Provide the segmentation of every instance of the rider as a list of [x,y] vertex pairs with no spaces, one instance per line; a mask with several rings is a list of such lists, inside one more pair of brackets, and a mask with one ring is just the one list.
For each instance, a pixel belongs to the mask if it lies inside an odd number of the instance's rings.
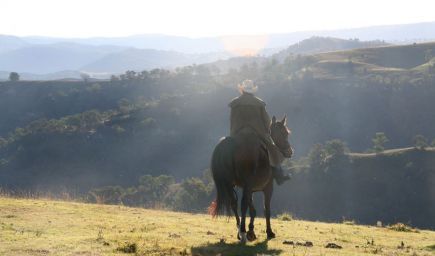
[[231,109],[231,136],[233,136],[241,129],[248,126],[252,127],[264,141],[268,151],[270,163],[273,171],[273,175],[278,185],[280,185],[291,178],[286,174],[284,174],[284,170],[282,169],[281,164],[284,159],[283,155],[273,141],[270,135],[270,130],[271,120],[265,108],[266,104],[260,99],[253,94],[257,91],[257,87],[252,80],[245,80],[238,86],[241,94],[240,96],[232,100],[229,105]]

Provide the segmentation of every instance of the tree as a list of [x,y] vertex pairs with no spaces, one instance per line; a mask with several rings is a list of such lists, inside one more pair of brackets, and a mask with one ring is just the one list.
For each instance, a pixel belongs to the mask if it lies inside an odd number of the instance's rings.
[[89,81],[90,77],[90,75],[86,73],[81,73],[80,76],[85,83],[87,83]]
[[201,180],[197,178],[189,178],[180,183],[174,191],[172,191],[169,197],[172,201],[170,203],[174,209],[178,210],[187,211],[201,211],[205,209],[211,200],[211,189],[214,187],[209,187]]
[[16,72],[10,72],[9,76],[9,80],[13,82],[19,81],[20,77],[20,75]]
[[378,153],[384,151],[384,145],[389,141],[385,134],[382,132],[377,132],[372,140],[374,147],[373,147],[376,153]]
[[143,192],[147,196],[147,200],[151,201],[151,204],[155,205],[162,202],[169,188],[175,181],[173,177],[166,175],[162,175],[155,177],[149,175],[145,175],[139,178],[140,187],[139,185],[139,191]]
[[334,139],[326,142],[324,148],[327,155],[332,156],[342,156],[347,150],[347,148],[344,142],[338,139]]
[[417,135],[413,138],[414,146],[418,149],[422,150],[424,149],[428,146],[428,142],[426,138],[422,135]]
[[2,137],[0,135],[0,148],[6,145],[7,145],[8,141]]
[[325,156],[325,151],[322,144],[315,144],[311,149],[308,155],[308,160],[311,168],[318,169],[324,164]]
[[120,80],[118,76],[114,75],[111,75],[110,80],[111,82],[115,82]]

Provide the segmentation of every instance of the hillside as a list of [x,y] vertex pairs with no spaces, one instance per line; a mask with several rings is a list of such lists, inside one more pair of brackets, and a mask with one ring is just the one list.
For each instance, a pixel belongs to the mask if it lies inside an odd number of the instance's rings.
[[310,59],[311,63],[311,71],[315,77],[322,79],[327,78],[350,78],[355,79],[362,78],[369,79],[374,76],[388,76],[390,81],[393,79],[400,80],[405,80],[410,77],[418,77],[420,80],[424,74],[435,74],[435,66],[432,61],[435,56],[435,42],[407,45],[385,46],[329,52],[316,54]]
[[[265,221],[261,217],[256,220],[257,241],[244,246],[239,244],[236,238],[236,229],[232,219],[221,218],[216,220],[207,215],[199,214],[191,214],[133,208],[43,200],[15,199],[0,197],[0,254],[5,256],[14,255],[128,255],[127,252],[136,250],[136,255],[269,255],[277,254],[284,255],[418,255],[435,255],[435,232],[424,230],[402,232],[381,227],[355,225],[351,221],[345,224],[312,222],[298,220],[284,221],[273,218],[272,225],[278,237],[267,242],[264,235]],[[312,247],[284,244],[284,240],[304,243],[308,241],[314,243]],[[324,246],[329,243],[333,243],[342,246],[342,249],[329,249]]]
[[323,37],[313,36],[315,37],[308,38],[290,46],[286,49],[279,52],[272,57],[282,60],[286,57],[291,54],[314,54],[326,52],[355,49],[360,48],[369,48],[383,46],[388,44],[380,40],[370,41],[361,41],[357,39],[349,39],[349,40],[337,38],[329,37]]
[[[91,190],[111,185],[118,194],[113,201],[122,201],[124,195],[137,196],[140,200],[130,204],[150,203],[146,193],[140,189],[140,178],[145,175],[168,175],[174,177],[176,190],[190,177],[200,178],[209,167],[210,156],[219,138],[229,133],[229,101],[238,95],[235,87],[242,79],[251,78],[258,82],[259,88],[258,96],[266,102],[269,114],[280,117],[287,114],[292,135],[290,141],[295,150],[293,161],[298,162],[307,159],[303,171],[294,175],[294,181],[277,188],[274,199],[280,211],[291,210],[298,217],[314,220],[337,221],[344,216],[367,224],[379,220],[386,223],[403,222],[422,228],[433,228],[435,209],[433,204],[434,192],[433,152],[414,150],[385,157],[381,154],[359,159],[344,158],[339,161],[330,161],[328,149],[321,153],[318,167],[314,152],[319,143],[325,144],[332,139],[339,139],[350,148],[349,152],[365,152],[373,147],[372,138],[378,132],[384,132],[389,140],[385,148],[414,147],[413,137],[423,135],[429,144],[435,145],[435,115],[430,115],[435,107],[435,77],[429,68],[432,64],[418,71],[412,66],[426,62],[424,58],[434,43],[414,45],[384,47],[324,53],[310,56],[294,56],[281,63],[268,58],[251,58],[252,62],[246,62],[238,69],[229,68],[228,72],[222,73],[207,65],[192,65],[173,70],[158,69],[140,72],[127,72],[110,81],[28,81],[0,83],[0,117],[0,146],[0,184],[4,189],[33,191],[44,190],[56,191],[67,189],[85,195]],[[199,181],[197,187],[205,198],[214,193],[203,186]],[[358,64],[377,68],[371,69],[354,69]],[[388,54],[397,54],[396,61],[388,60]],[[391,68],[391,64],[410,68]],[[348,54],[355,54],[349,62]],[[179,199],[177,205],[184,205]],[[128,190],[133,186],[139,189]]]

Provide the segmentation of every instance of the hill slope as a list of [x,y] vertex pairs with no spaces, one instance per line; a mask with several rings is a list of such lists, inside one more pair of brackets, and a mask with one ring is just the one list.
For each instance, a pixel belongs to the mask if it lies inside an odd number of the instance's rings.
[[[373,83],[375,79],[389,78],[383,83],[408,83],[412,80],[415,81],[427,79],[435,73],[434,57],[435,47],[435,42],[404,45],[382,46],[378,47],[354,49],[319,53],[302,58],[299,56],[291,56],[286,60],[287,62],[302,65],[302,71],[308,71],[315,79],[350,80],[370,81]],[[280,54],[281,59],[286,55]]]
[[[12,199],[0,197],[0,255],[125,255],[125,251],[136,249],[138,255],[219,255],[244,255],[267,254],[296,255],[369,255],[373,254],[388,255],[433,255],[435,244],[435,231],[401,232],[376,227],[301,221],[288,221],[272,220],[272,224],[277,236],[275,240],[267,241],[263,232],[265,228],[264,219],[257,219],[256,226],[258,241],[245,246],[239,245],[235,237],[236,229],[232,219],[228,222],[225,218],[214,220],[205,215],[180,213],[115,206],[108,206],[41,200]],[[283,244],[283,240],[300,241],[311,241],[314,246],[310,247]],[[331,242],[341,245],[344,249],[325,249],[325,245]],[[404,245],[402,249],[398,247],[402,241]]]
[[384,42],[379,40],[371,41],[361,41],[357,39],[349,39],[349,40],[331,37],[321,37],[316,36],[306,39],[294,44],[272,56],[281,60],[285,59],[285,57],[291,54],[314,54],[318,53],[335,51],[355,49],[362,48],[369,48],[383,46],[388,45]]

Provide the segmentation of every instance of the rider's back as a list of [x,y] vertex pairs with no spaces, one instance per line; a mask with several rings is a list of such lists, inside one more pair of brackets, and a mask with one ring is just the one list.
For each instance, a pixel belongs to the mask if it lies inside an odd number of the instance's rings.
[[265,110],[265,103],[261,100],[252,94],[248,93],[243,93],[242,95],[232,100],[229,105],[231,108],[231,136],[234,136],[243,129],[247,127],[251,128],[261,137],[267,136],[269,133],[270,118]]

